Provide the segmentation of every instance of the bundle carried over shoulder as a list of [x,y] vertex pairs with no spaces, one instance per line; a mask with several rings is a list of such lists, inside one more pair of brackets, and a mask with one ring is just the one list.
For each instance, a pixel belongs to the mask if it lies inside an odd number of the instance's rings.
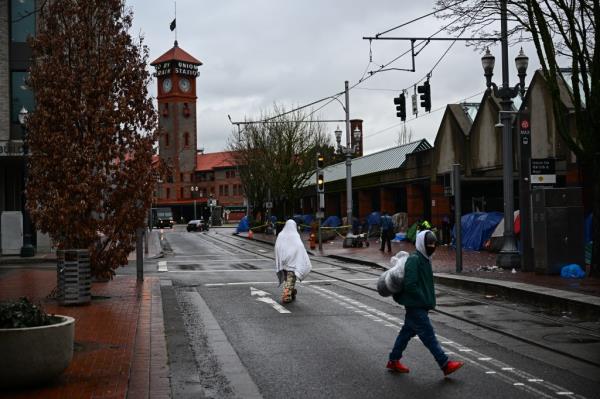
[[393,295],[402,291],[404,275],[404,271],[406,260],[408,259],[409,253],[404,251],[400,251],[390,259],[392,267],[380,275],[377,284],[377,289],[380,295],[385,297]]

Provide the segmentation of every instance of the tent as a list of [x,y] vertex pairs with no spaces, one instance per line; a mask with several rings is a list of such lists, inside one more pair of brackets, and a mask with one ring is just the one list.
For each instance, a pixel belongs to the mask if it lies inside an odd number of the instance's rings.
[[[490,238],[488,243],[486,243],[485,248],[490,251],[495,252],[499,252],[502,246],[503,240],[502,240],[504,232],[504,217],[502,217],[500,221],[494,230]],[[518,209],[514,213],[514,227],[513,227],[515,235],[520,234],[520,214]]]
[[[475,212],[463,215],[461,219],[462,241],[462,247],[466,249],[481,250],[484,246],[485,242],[489,240],[494,230],[502,219],[502,213],[498,212]],[[455,226],[452,231],[453,243],[455,240]]]
[[341,225],[341,221],[339,217],[335,216],[329,216],[322,224],[323,227],[338,227]]
[[236,233],[244,232],[248,232],[249,230],[249,226],[248,217],[246,216],[244,216],[240,221],[236,229]]

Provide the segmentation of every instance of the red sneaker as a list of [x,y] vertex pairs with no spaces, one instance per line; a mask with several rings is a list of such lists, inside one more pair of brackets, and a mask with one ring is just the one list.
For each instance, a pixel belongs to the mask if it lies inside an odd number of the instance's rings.
[[448,361],[447,363],[442,370],[443,370],[445,376],[446,376],[454,372],[460,368],[464,365],[464,362],[456,361]]
[[398,360],[389,360],[386,367],[388,369],[391,371],[402,373],[408,373],[409,369],[405,366]]

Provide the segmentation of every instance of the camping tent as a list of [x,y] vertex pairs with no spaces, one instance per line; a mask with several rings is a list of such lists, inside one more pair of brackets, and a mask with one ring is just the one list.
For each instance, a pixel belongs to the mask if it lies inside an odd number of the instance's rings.
[[244,232],[248,232],[249,230],[249,224],[248,217],[246,216],[244,216],[240,221],[236,229],[236,233]]
[[[462,241],[462,247],[466,249],[480,250],[484,247],[484,243],[490,238],[494,230],[502,218],[502,213],[498,212],[475,212],[463,215],[461,219]],[[455,228],[453,228],[452,234],[454,243],[455,235]]]

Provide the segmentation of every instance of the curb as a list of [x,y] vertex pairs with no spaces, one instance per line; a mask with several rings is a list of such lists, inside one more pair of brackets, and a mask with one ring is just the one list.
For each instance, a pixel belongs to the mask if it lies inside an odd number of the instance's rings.
[[0,265],[33,265],[43,263],[57,263],[57,257],[42,257],[44,258],[36,257],[25,257],[23,258],[19,257],[15,257],[7,258],[0,256]]
[[565,312],[569,312],[574,315],[587,319],[600,319],[600,297],[557,289],[516,282],[484,279],[479,277],[459,276],[443,273],[434,273],[434,281],[443,285],[489,295],[498,295],[519,302]]

